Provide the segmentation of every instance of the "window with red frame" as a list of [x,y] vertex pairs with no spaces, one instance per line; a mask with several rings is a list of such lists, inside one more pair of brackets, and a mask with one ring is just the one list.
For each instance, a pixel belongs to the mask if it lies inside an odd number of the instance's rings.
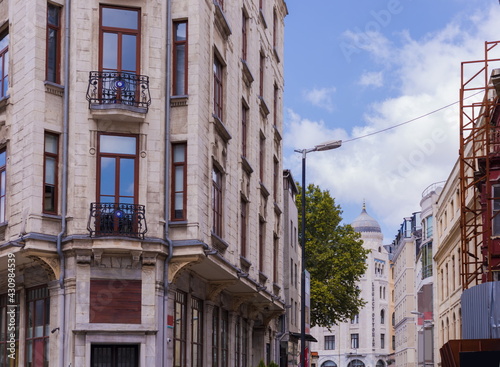
[[223,178],[222,173],[218,168],[214,166],[212,173],[212,207],[213,221],[212,230],[215,235],[222,237],[222,223],[223,215],[222,211],[223,195],[223,191],[222,182]]
[[8,86],[9,62],[9,34],[7,30],[0,34],[0,98],[7,97]]
[[173,221],[186,220],[187,214],[186,216],[187,186],[186,182],[187,172],[187,148],[186,143],[177,143],[172,146],[172,199],[172,212],[171,217]]
[[44,182],[43,205],[43,213],[57,214],[58,179],[58,166],[59,156],[58,152],[59,136],[51,133],[45,133],[44,142]]
[[173,25],[173,36],[174,34],[173,47],[173,95],[178,96],[187,95],[188,61],[188,23],[186,19],[182,21],[175,21]]
[[60,64],[61,42],[61,26],[60,19],[61,7],[48,3],[47,6],[47,18],[46,63],[46,80],[55,83],[60,83]]
[[223,83],[223,65],[221,61],[214,55],[214,63],[213,67],[214,77],[214,114],[219,120],[223,121],[223,96],[224,92]]

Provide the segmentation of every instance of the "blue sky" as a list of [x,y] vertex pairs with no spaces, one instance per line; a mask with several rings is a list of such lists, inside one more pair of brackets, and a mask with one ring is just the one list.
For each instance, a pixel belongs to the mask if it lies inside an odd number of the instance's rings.
[[[331,151],[310,153],[307,157],[307,183],[314,183],[330,193],[342,207],[344,221],[350,224],[359,214],[365,199],[368,212],[381,223],[386,243],[392,241],[403,218],[420,209],[421,193],[432,183],[446,180],[458,157],[459,133],[459,108],[458,103],[462,61],[484,60],[484,42],[500,40],[500,3],[496,0],[399,0],[342,2],[333,0],[287,0],[289,14],[285,20],[284,167],[291,169],[297,182],[301,180],[301,156],[293,149],[308,148],[329,140],[345,140],[341,148]],[[394,129],[367,137],[355,139],[428,114],[429,115]]]

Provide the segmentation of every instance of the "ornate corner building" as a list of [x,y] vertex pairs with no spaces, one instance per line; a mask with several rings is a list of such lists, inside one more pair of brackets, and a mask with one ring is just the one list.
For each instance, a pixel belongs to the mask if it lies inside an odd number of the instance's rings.
[[282,119],[284,19],[288,11],[284,0],[171,0],[105,1],[87,0],[0,1],[0,305],[1,317],[0,366],[105,366],[250,366],[279,359],[279,318],[285,311],[283,248],[283,212]]

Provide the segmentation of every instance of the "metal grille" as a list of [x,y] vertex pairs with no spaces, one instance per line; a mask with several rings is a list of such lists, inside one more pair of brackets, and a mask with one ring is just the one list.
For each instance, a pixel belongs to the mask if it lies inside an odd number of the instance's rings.
[[139,75],[127,72],[109,72],[91,71],[89,75],[89,82],[87,92],[87,99],[90,105],[95,104],[103,105],[104,104],[120,104],[135,107],[139,107],[148,109],[151,102],[149,87],[149,76]]
[[91,203],[90,214],[87,227],[91,237],[98,236],[122,236],[143,239],[147,229],[145,217],[145,205],[114,203]]
[[137,345],[92,345],[91,358],[91,367],[139,367],[138,360],[139,351]]

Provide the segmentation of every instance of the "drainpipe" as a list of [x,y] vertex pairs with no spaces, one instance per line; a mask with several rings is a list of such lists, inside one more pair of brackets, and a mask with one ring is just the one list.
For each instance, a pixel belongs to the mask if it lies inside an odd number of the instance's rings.
[[62,177],[61,208],[61,231],[57,237],[57,253],[59,257],[60,269],[59,284],[62,291],[59,304],[59,327],[61,344],[59,347],[59,366],[64,367],[65,349],[66,349],[65,340],[66,333],[65,330],[65,309],[66,305],[65,298],[64,282],[65,272],[65,260],[62,248],[62,240],[66,230],[67,202],[68,158],[68,150],[69,92],[69,69],[70,25],[70,10],[71,0],[66,0],[65,12],[64,51],[64,79],[65,85],[63,99],[63,134],[62,157]]
[[168,255],[165,261],[164,268],[164,295],[162,313],[161,319],[162,321],[161,329],[163,333],[161,340],[163,349],[161,367],[167,366],[168,356],[167,334],[168,332],[167,318],[168,304],[168,291],[169,285],[168,274],[169,264],[173,254],[173,244],[169,237],[169,226],[170,190],[170,179],[169,175],[170,163],[170,98],[171,91],[170,89],[171,80],[170,76],[171,64],[171,34],[172,30],[171,13],[171,0],[167,0],[166,17],[167,26],[166,45],[165,100],[165,127],[164,180],[164,193],[165,197],[164,202],[164,218],[165,222],[164,231],[164,238],[168,245]]

